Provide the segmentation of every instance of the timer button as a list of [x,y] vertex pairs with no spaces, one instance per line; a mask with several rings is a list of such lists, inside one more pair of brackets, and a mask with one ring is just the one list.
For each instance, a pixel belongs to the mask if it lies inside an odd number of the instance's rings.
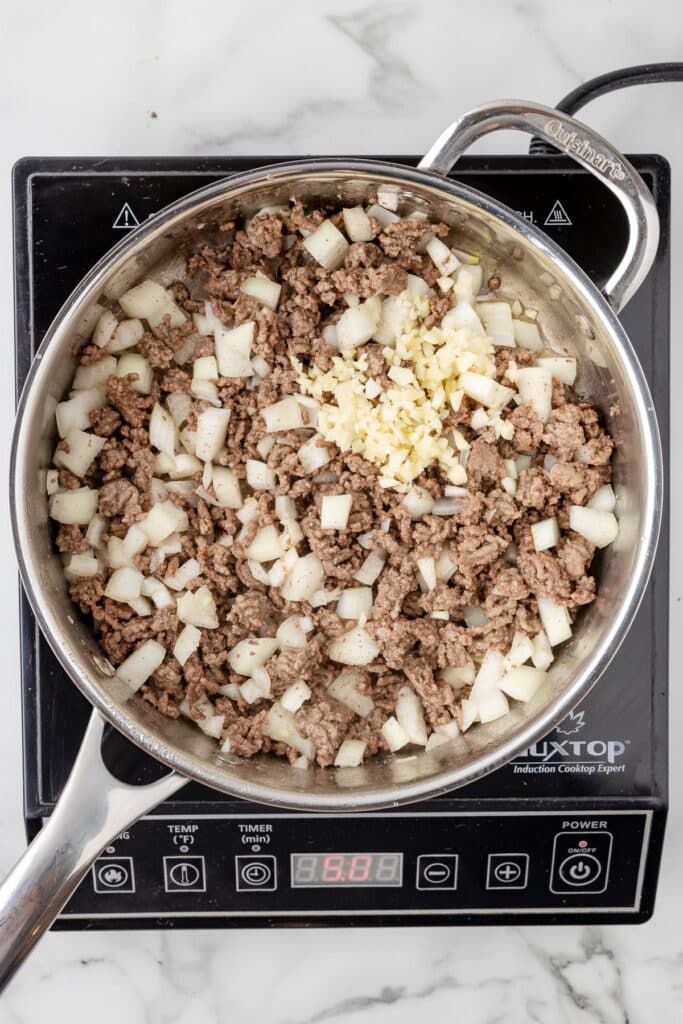
[[416,889],[421,890],[455,890],[457,886],[458,854],[431,854],[429,855],[418,855],[417,862]]
[[277,869],[275,856],[269,855],[239,855],[235,857],[236,881],[236,891],[275,891],[277,887]]

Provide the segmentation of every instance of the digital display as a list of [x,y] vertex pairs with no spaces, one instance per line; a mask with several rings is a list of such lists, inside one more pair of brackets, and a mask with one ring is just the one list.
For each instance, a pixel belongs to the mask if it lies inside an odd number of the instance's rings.
[[400,887],[402,883],[402,853],[295,853],[291,854],[291,888],[348,887]]

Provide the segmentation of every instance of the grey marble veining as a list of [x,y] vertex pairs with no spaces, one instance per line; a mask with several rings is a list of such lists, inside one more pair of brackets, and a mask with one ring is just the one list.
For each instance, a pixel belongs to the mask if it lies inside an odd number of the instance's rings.
[[[375,2],[244,0],[155,5],[122,0],[109,10],[78,0],[57,6],[42,0],[5,10],[0,45],[2,134],[0,150],[5,176],[0,219],[5,255],[10,252],[9,166],[26,154],[375,153],[422,152],[457,113],[489,99],[515,95],[551,103],[585,78],[613,67],[650,59],[677,59],[683,51],[683,9],[669,0],[564,3],[526,0]],[[470,1024],[668,1024],[683,1020],[683,868],[682,744],[673,743],[673,798],[658,906],[654,920],[643,927],[463,928],[360,930],[61,933],[49,935],[0,1001],[0,1023],[203,1024],[246,1020],[282,1024],[393,1024],[397,1022],[466,1020]],[[680,277],[682,135],[679,129],[683,87],[642,89],[596,102],[582,116],[627,151],[661,151],[672,161],[674,181],[673,275]],[[6,869],[23,848],[15,567],[8,537],[0,547],[5,700],[0,725],[0,869]],[[681,387],[683,298],[674,286],[672,386]],[[680,653],[672,651],[672,729],[675,736],[683,721]],[[681,553],[672,566],[672,636],[681,624]],[[11,267],[6,258],[0,262],[0,298],[7,322],[11,316]],[[528,139],[498,135],[483,143],[488,151],[524,151]],[[3,374],[0,408],[7,434],[12,407],[10,374]],[[672,474],[674,523],[681,518],[681,472]],[[673,402],[673,446],[682,440],[681,402]],[[7,445],[0,447],[0,472],[6,480]]]

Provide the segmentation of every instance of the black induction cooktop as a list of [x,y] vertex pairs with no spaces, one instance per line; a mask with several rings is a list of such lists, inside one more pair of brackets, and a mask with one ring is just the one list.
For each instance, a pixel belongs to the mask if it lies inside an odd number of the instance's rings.
[[[395,811],[349,816],[293,814],[229,799],[193,783],[124,833],[100,857],[56,923],[63,928],[120,927],[362,925],[501,923],[636,922],[646,920],[653,910],[667,804],[668,526],[665,522],[653,575],[632,629],[604,677],[580,707],[547,736],[502,769],[455,793]],[[26,158],[14,169],[16,349],[16,385],[19,394],[33,355],[54,315],[85,272],[123,235],[179,197],[231,173],[275,161],[267,158]],[[550,234],[600,285],[617,265],[626,243],[626,221],[618,201],[598,180],[561,156],[463,158],[453,176],[506,203]],[[90,707],[64,674],[41,635],[22,592],[21,609],[25,819],[29,838],[37,833],[62,791],[86,724]],[[620,317],[637,351],[654,396],[666,458],[669,439],[669,167],[660,156],[630,157],[655,195],[663,229],[653,271]],[[119,773],[146,780],[160,768],[119,736],[108,737]]]

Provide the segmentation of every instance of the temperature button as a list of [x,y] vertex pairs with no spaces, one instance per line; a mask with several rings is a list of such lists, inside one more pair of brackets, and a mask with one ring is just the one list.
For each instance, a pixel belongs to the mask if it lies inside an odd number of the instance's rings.
[[236,875],[236,891],[274,891],[277,887],[277,869],[275,856],[269,855],[239,855],[235,857]]
[[441,854],[433,855],[418,855],[417,866],[416,889],[421,890],[456,890],[457,884],[458,854]]
[[164,885],[166,893],[187,892],[206,892],[205,863],[203,856],[165,856],[163,860],[164,868]]
[[612,843],[612,834],[607,832],[584,833],[572,832],[565,832],[555,835],[550,884],[551,892],[564,895],[591,894],[599,894],[605,892],[608,882]]

